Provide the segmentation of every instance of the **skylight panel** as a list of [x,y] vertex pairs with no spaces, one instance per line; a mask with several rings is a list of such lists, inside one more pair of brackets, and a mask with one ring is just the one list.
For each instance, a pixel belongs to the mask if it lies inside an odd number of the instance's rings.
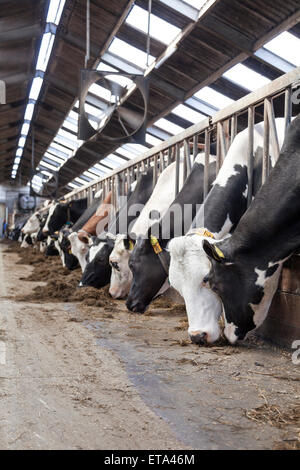
[[238,64],[227,71],[222,75],[226,78],[248,90],[253,91],[271,82],[270,80],[262,75],[256,72],[242,64]]
[[124,159],[114,154],[110,154],[103,160],[100,161],[112,166],[114,168],[116,168],[121,165],[124,164]]
[[30,127],[28,123],[24,123],[21,130],[21,135],[27,136],[29,131],[29,127]]
[[55,35],[49,32],[44,34],[42,40],[36,66],[36,70],[40,70],[44,72],[46,71],[49,60],[51,54],[54,41],[55,37]]
[[27,104],[24,117],[25,120],[29,120],[30,121],[32,119],[34,108],[35,105],[32,103],[28,103],[30,104]]
[[111,171],[100,164],[98,163],[93,166],[101,172],[106,174],[107,172]]
[[154,123],[154,126],[158,127],[173,135],[177,134],[183,131],[185,129],[173,123],[167,120],[167,119],[162,118],[160,119]]
[[92,173],[90,171],[86,171],[82,174],[88,177],[93,180],[94,179],[96,179],[100,176],[96,175],[98,174]]
[[43,160],[40,162],[40,166],[42,166],[54,171],[56,171],[60,168],[54,165],[52,165],[48,163]]
[[40,77],[35,77],[33,80],[29,96],[29,99],[35,100],[36,101],[38,99],[41,89],[43,83],[43,79]]
[[20,137],[18,144],[18,148],[19,147],[23,148],[25,146],[26,138],[24,137]]
[[71,187],[72,189],[76,189],[81,185],[71,182],[69,184],[68,182],[68,187]]
[[206,0],[182,0],[186,3],[199,10],[201,9],[203,5],[208,1]]
[[99,71],[106,71],[117,72],[119,71],[115,68],[104,63],[105,62],[100,62],[97,67],[96,69]]
[[51,0],[50,2],[46,20],[47,23],[53,23],[57,25],[59,24],[63,9],[65,4],[65,0]]
[[[150,18],[150,36],[154,38],[167,45],[179,34],[181,30],[177,27],[169,23],[155,15],[151,13]],[[142,8],[135,5],[127,17],[126,22],[127,23],[146,34],[147,34],[148,30],[148,12]]]
[[65,159],[69,158],[72,154],[73,153],[72,150],[68,149],[65,147],[54,141],[53,141],[48,149],[51,152],[57,155],[58,156],[60,156]]
[[207,103],[212,105],[218,109],[222,109],[227,106],[231,104],[233,100],[226,96],[222,94],[207,86],[196,93],[195,93],[195,95],[194,96],[199,99]]
[[145,138],[146,142],[153,146],[155,146],[161,143],[163,141],[155,137],[150,134],[147,133]]
[[89,93],[91,93],[97,96],[98,97],[100,97],[107,101],[111,100],[110,99],[110,96],[111,94],[109,90],[95,83],[89,88]]
[[[118,38],[114,38],[108,50],[110,52],[146,70],[147,64],[147,53],[130,45],[124,41]],[[149,55],[149,66],[156,60],[152,55]]]
[[182,104],[180,104],[173,109],[172,112],[173,113],[181,117],[194,124],[197,123],[206,118],[207,117],[202,114],[197,112],[186,106]]
[[296,66],[300,66],[300,39],[288,32],[283,32],[273,39],[264,45],[264,49],[265,48],[287,61]]
[[63,127],[72,131],[75,133],[79,132],[78,131],[78,126],[77,122],[76,124],[71,120],[69,120],[68,118],[64,121],[63,126]]
[[80,177],[77,177],[73,180],[76,182],[77,182],[82,185],[86,185],[88,181]]
[[46,152],[44,156],[51,160],[52,160],[56,162],[61,165],[67,160],[58,157],[52,154],[53,153]]
[[115,151],[118,153],[130,159],[133,159],[136,155],[122,147],[120,147]]

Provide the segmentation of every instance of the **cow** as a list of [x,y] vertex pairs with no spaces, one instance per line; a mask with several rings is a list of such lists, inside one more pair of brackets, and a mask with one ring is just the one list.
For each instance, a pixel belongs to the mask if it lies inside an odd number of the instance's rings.
[[59,256],[59,253],[55,245],[56,238],[49,236],[48,235],[46,242],[45,256]]
[[[224,162],[211,190],[203,205],[198,212],[191,229],[185,237],[180,237],[171,241],[168,247],[171,259],[169,273],[170,284],[181,294],[185,301],[189,324],[188,332],[192,341],[196,343],[215,342],[221,333],[218,322],[222,309],[220,299],[211,291],[202,287],[203,278],[209,273],[210,263],[202,248],[203,239],[209,239],[213,243],[233,232],[243,214],[247,208],[248,186],[247,163],[248,129],[245,129],[236,136],[230,147]],[[257,192],[261,184],[261,173],[262,157],[260,149],[263,145],[264,123],[254,125],[254,151],[256,156],[254,163],[254,175],[253,195]],[[284,135],[284,119],[277,119],[276,124],[280,145],[282,144]],[[270,153],[273,165],[275,162],[275,149],[270,144]]]
[[111,276],[111,266],[109,262],[109,257],[113,249],[116,234],[122,232],[127,234],[128,228],[134,222],[142,208],[151,195],[153,186],[153,168],[148,168],[145,172],[141,173],[138,180],[132,184],[127,198],[116,217],[111,223],[108,228],[108,232],[100,234],[100,238],[94,239],[93,245],[87,255],[87,263],[81,280],[80,285],[91,285],[99,288],[108,284]]
[[36,212],[29,218],[24,226],[21,231],[25,234],[29,234],[29,235],[39,231],[40,227],[40,224],[42,219],[41,215],[37,212]]
[[[125,298],[128,293],[128,288],[131,284],[132,276],[128,265],[129,253],[133,248],[134,242],[138,235],[142,235],[146,233],[148,229],[160,216],[164,214],[175,197],[176,163],[172,163],[163,171],[159,177],[153,192],[149,200],[132,226],[128,231],[131,235],[128,239],[120,234],[117,237],[115,247],[110,256],[110,263],[112,267],[112,273],[110,287],[110,294],[115,298]],[[181,155],[179,167],[179,189],[181,189],[183,182],[184,159]]]
[[262,186],[253,202],[241,219],[231,238],[212,244],[207,240],[203,240],[203,248],[211,263],[211,269],[204,279],[204,284],[215,292],[221,299],[223,304],[225,321],[225,328],[224,333],[229,342],[233,344],[238,340],[244,339],[248,332],[260,326],[266,317],[271,301],[276,290],[282,265],[293,253],[299,249],[300,241],[299,237],[300,229],[299,211],[300,207],[300,115],[290,124],[278,161],[272,170],[266,183]]
[[24,237],[21,244],[21,248],[28,248],[29,246],[33,246],[33,242],[32,237],[30,234],[24,234]]
[[93,235],[94,236],[103,232],[104,231],[110,217],[112,208],[111,202],[112,196],[112,191],[109,192],[101,204],[95,212],[87,221],[78,232],[78,239],[83,242],[87,244],[89,243],[89,236]]
[[63,266],[71,270],[75,269],[79,263],[83,271],[86,263],[85,258],[89,248],[89,246],[78,239],[78,231],[90,218],[97,210],[102,200],[98,192],[93,202],[70,228],[66,226],[60,230],[57,241],[55,243],[56,247],[59,251]]
[[44,227],[43,232],[48,235],[53,235],[55,232],[60,230],[64,225],[68,224],[70,225],[75,223],[86,209],[87,207],[87,198],[82,198],[84,199],[80,199],[68,202],[61,201],[63,202],[54,203],[49,209],[48,217]]
[[[169,255],[165,249],[170,239],[183,234],[189,229],[198,207],[203,202],[204,182],[205,154],[198,155],[195,161],[191,172],[181,190],[175,199],[170,202],[170,206],[161,219],[149,229],[146,236],[139,237],[129,259],[129,267],[133,275],[133,279],[126,304],[128,309],[134,312],[144,313],[151,301],[169,287],[167,280],[168,276],[169,260]],[[209,167],[209,187],[214,180],[216,169],[215,159],[211,155]]]

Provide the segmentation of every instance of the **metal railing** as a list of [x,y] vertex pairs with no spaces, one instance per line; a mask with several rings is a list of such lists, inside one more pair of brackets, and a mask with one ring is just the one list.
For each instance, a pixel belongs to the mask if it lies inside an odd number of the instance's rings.
[[208,171],[211,142],[216,142],[216,173],[220,170],[229,148],[239,129],[239,118],[243,120],[243,128],[248,127],[248,148],[247,155],[249,184],[248,197],[248,205],[252,201],[253,166],[254,158],[253,146],[255,121],[264,121],[264,135],[262,181],[265,182],[270,170],[270,162],[269,149],[271,144],[275,151],[275,159],[279,157],[280,150],[275,122],[274,101],[280,99],[283,104],[281,114],[285,119],[285,132],[290,124],[292,113],[292,90],[295,83],[299,84],[300,74],[300,66],[294,70],[280,77],[274,81],[238,100],[209,118],[207,118],[165,141],[119,167],[106,176],[93,181],[82,187],[72,191],[63,197],[64,200],[72,200],[87,197],[90,205],[97,191],[103,189],[103,197],[112,190],[112,201],[117,209],[119,197],[126,194],[131,183],[138,179],[141,172],[153,165],[153,185],[155,185],[160,173],[172,162],[176,161],[175,194],[179,192],[180,168],[180,158],[182,154],[184,159],[183,172],[183,181],[187,178],[190,173],[197,154],[201,151],[205,153],[204,198],[208,193]]

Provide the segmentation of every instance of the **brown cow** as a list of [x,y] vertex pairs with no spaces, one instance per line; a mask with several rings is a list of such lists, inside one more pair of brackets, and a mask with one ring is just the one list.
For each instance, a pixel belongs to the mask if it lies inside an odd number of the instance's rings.
[[111,200],[112,198],[112,192],[110,191],[95,213],[78,232],[78,236],[79,240],[87,244],[89,243],[89,235],[96,235],[100,233],[104,230],[108,223],[109,216],[112,210]]

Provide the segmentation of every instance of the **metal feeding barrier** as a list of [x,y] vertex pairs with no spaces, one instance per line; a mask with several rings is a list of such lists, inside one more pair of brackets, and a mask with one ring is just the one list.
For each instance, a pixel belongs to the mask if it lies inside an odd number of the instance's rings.
[[208,170],[212,143],[216,144],[216,172],[218,174],[230,146],[239,131],[248,127],[248,147],[247,154],[249,187],[248,194],[248,206],[252,200],[252,191],[254,156],[254,126],[256,122],[264,121],[263,161],[262,170],[262,182],[264,183],[270,171],[270,162],[269,149],[271,144],[275,151],[275,158],[278,158],[280,151],[275,121],[275,115],[285,118],[285,132],[291,122],[293,102],[299,105],[300,99],[295,98],[298,92],[293,93],[294,88],[300,85],[300,66],[294,70],[280,77],[274,81],[238,100],[209,118],[207,118],[165,141],[126,163],[106,176],[93,181],[82,187],[72,191],[63,197],[64,200],[72,200],[87,197],[89,206],[92,202],[96,192],[103,189],[103,198],[112,190],[112,202],[118,210],[120,196],[126,195],[131,184],[136,181],[141,173],[151,166],[153,167],[153,185],[154,187],[160,174],[168,165],[175,161],[176,165],[175,192],[177,196],[179,191],[180,171],[180,161],[183,157],[183,180],[185,181],[191,172],[194,161],[200,151],[205,153],[204,192],[204,199],[208,193]]

